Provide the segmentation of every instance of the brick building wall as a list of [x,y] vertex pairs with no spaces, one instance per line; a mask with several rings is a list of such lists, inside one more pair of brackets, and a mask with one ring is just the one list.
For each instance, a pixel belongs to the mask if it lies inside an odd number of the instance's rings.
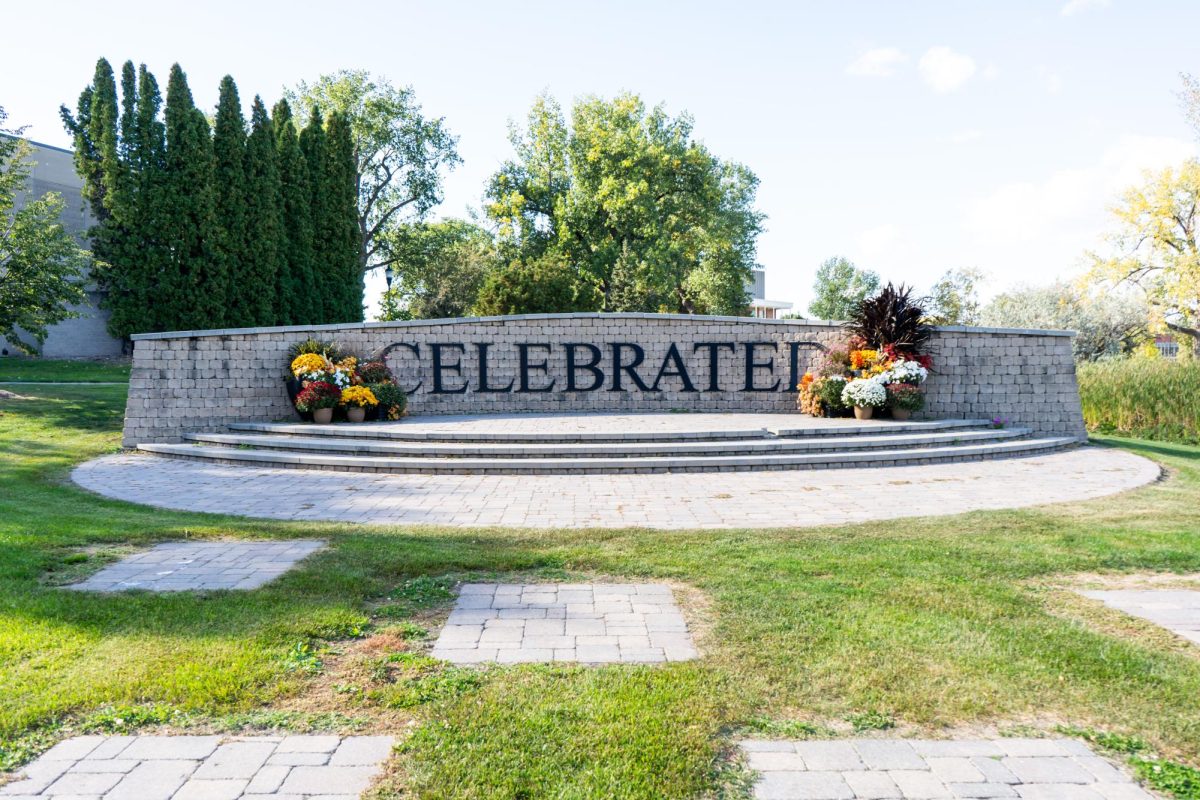
[[[230,422],[296,419],[285,391],[288,348],[309,336],[333,340],[360,359],[383,354],[401,385],[410,391],[410,411],[435,414],[527,412],[648,411],[795,412],[795,381],[824,348],[845,338],[835,324],[790,320],[643,314],[565,314],[468,319],[148,334],[134,337],[133,369],[124,430],[124,444],[177,441],[184,431],[218,431]],[[924,417],[1002,417],[1045,433],[1084,435],[1069,334],[1062,332],[940,328],[932,349],[937,370],[926,385],[929,401]]]

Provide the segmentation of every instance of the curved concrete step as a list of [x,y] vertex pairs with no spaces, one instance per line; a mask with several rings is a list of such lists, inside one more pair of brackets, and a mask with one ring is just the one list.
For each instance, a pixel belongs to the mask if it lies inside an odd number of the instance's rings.
[[350,424],[334,424],[245,422],[229,424],[231,431],[289,436],[371,439],[418,442],[491,443],[561,443],[568,444],[591,443],[704,441],[736,439],[814,438],[942,431],[990,427],[990,420],[966,419],[899,422],[885,419],[862,422],[846,419],[824,425],[805,427],[794,426],[729,428],[705,430],[581,431],[508,431],[432,430],[416,428],[405,421]]
[[1078,443],[1069,436],[902,449],[724,456],[690,456],[603,458],[534,458],[516,459],[494,458],[420,458],[364,456],[203,446],[192,444],[143,444],[138,449],[145,452],[174,457],[273,467],[346,470],[363,472],[501,474],[526,473],[565,474],[637,472],[686,472],[887,466],[1029,455],[1062,449]]
[[231,447],[246,447],[319,453],[451,458],[474,457],[527,459],[531,458],[598,457],[621,458],[656,456],[745,455],[768,453],[808,452],[840,452],[877,449],[896,449],[1007,440],[1029,435],[1029,428],[920,431],[916,433],[881,433],[844,436],[656,442],[517,443],[411,442],[322,436],[312,437],[260,434],[191,433],[184,436],[187,441]]

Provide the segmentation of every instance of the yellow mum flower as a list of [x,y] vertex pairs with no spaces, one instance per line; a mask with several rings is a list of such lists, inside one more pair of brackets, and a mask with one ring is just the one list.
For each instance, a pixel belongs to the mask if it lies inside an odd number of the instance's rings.
[[330,363],[323,356],[313,353],[305,353],[296,357],[291,364],[292,374],[298,378],[302,375],[317,372],[328,371],[331,367]]
[[368,388],[364,386],[350,386],[342,391],[341,398],[343,404],[350,406],[358,406],[365,407],[377,405],[378,401],[373,392]]

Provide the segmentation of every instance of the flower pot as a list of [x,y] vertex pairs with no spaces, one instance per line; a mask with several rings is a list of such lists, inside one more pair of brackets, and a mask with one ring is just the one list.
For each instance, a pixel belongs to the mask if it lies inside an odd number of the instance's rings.
[[[286,382],[287,391],[289,398],[294,407],[297,395],[303,388],[302,382],[294,378],[289,378]],[[313,420],[313,416],[312,412],[304,412],[297,409],[296,412],[300,417],[302,421],[309,422]]]
[[869,407],[855,406],[854,409],[855,418],[858,420],[870,420],[873,415],[874,407]]
[[312,414],[313,422],[317,424],[329,424],[332,420],[334,408],[321,408],[313,411]]
[[366,412],[366,408],[359,406],[348,406],[346,410],[347,420],[352,423],[360,423],[364,421]]
[[894,420],[901,421],[909,420],[911,416],[911,410],[896,407],[892,409],[892,415]]

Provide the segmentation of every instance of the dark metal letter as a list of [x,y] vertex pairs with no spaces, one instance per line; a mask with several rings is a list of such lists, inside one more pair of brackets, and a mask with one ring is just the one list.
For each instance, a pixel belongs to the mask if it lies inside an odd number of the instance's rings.
[[744,391],[753,392],[772,392],[777,391],[780,384],[778,377],[770,387],[755,387],[754,382],[754,374],[756,369],[767,369],[769,373],[773,375],[774,365],[774,357],[767,361],[755,361],[755,348],[760,347],[771,347],[773,351],[777,351],[779,345],[775,342],[744,342],[745,352],[745,378]]
[[[693,384],[676,344],[671,343],[650,391],[658,391],[661,380],[665,377],[670,376],[679,377],[683,385],[682,392],[694,392],[698,391]],[[668,365],[674,364],[673,368],[668,372]]]
[[[563,345],[566,351],[567,384],[566,391],[570,392],[577,391],[595,391],[603,385],[606,376],[598,366],[602,356],[600,348],[593,344],[567,343]],[[583,369],[589,370],[595,378],[591,386],[580,388],[576,383],[576,371]],[[576,363],[576,348],[584,348],[590,351],[592,357],[589,363]]]
[[488,350],[492,344],[488,343],[475,343],[478,352],[479,370],[479,383],[477,391],[481,393],[502,393],[511,391],[513,384],[512,379],[505,387],[493,387],[488,385]]
[[[465,393],[468,387],[465,381],[461,387],[454,389],[447,389],[443,387],[443,371],[447,371],[459,376],[462,376],[462,366],[461,355],[465,350],[465,345],[454,343],[430,343],[429,345],[432,355],[433,383],[434,387],[431,393],[438,394],[446,394]],[[442,352],[443,348],[457,349],[460,354],[460,360],[452,364],[442,364]]]
[[[651,391],[634,369],[643,362],[645,354],[643,348],[636,344],[628,343],[612,343],[613,367],[613,383],[608,391],[626,391],[621,384],[621,372],[626,373],[640,390],[644,391]],[[632,350],[635,356],[632,362],[628,364],[622,364],[621,352],[625,349]]]
[[706,348],[709,352],[709,388],[705,391],[714,392],[721,391],[719,383],[720,365],[719,352],[721,348],[728,348],[732,354],[736,349],[734,343],[728,342],[702,342],[694,345],[693,353]]
[[530,389],[529,380],[529,373],[531,369],[541,371],[544,375],[548,370],[548,361],[544,360],[539,363],[530,363],[528,358],[529,350],[533,348],[540,348],[550,352],[551,345],[544,343],[518,343],[520,383],[518,393],[547,392],[552,391],[556,382],[553,378],[548,385]]

